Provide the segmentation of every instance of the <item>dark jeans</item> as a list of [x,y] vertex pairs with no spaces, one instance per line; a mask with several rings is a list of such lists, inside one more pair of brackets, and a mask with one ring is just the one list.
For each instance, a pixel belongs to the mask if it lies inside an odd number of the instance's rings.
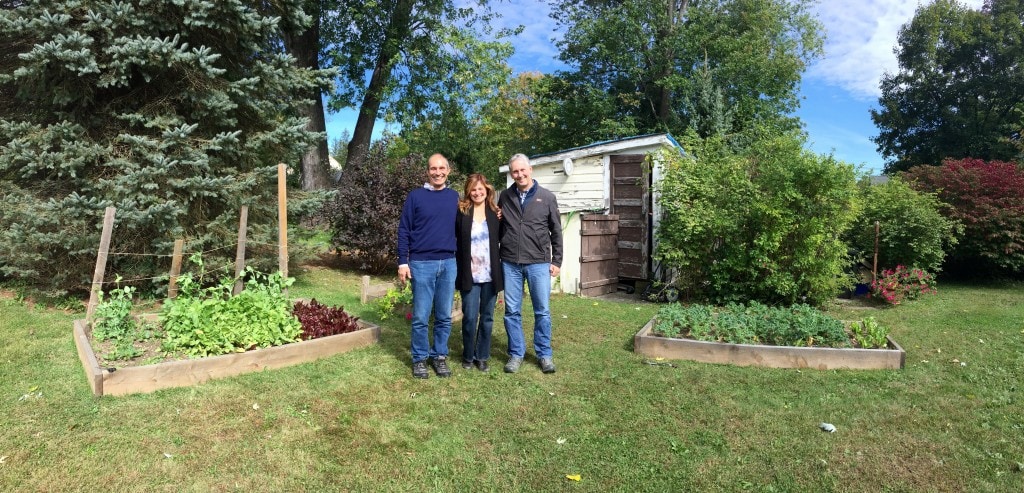
[[462,322],[463,354],[463,361],[467,362],[478,361],[487,361],[490,356],[494,310],[497,296],[497,292],[492,282],[485,283],[475,283],[470,290],[461,290],[463,318]]

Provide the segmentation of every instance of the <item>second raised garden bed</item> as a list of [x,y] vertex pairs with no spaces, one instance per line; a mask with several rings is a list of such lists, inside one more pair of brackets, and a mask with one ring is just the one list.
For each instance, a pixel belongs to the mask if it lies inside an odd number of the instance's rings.
[[807,368],[823,370],[836,369],[902,369],[905,363],[905,350],[887,336],[888,348],[882,349],[774,346],[724,343],[656,336],[652,332],[656,319],[652,319],[634,336],[634,352],[648,357],[685,360],[707,363],[721,363],[742,366],[756,366],[776,368]]

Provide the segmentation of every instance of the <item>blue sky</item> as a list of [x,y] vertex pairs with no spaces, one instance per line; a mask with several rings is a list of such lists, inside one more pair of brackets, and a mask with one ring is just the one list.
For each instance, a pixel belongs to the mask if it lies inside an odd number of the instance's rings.
[[[864,0],[854,3],[836,0],[821,0],[813,10],[825,28],[827,38],[824,57],[816,61],[804,75],[801,87],[802,105],[796,113],[803,121],[810,138],[811,150],[821,153],[834,153],[836,158],[862,167],[863,172],[880,173],[884,162],[870,138],[878,134],[868,111],[876,106],[879,95],[878,82],[885,72],[895,72],[898,67],[893,51],[899,28],[912,18],[918,3],[904,0]],[[561,36],[549,14],[549,7],[544,0],[512,0],[495,3],[494,8],[502,14],[501,23],[506,26],[524,25],[524,32],[513,40],[516,52],[509,62],[514,72],[537,71],[548,73],[563,67],[557,59],[557,52],[551,39]],[[334,138],[346,128],[351,132],[355,122],[355,110],[327,115],[328,135]],[[981,6],[982,0],[960,0],[963,4],[976,9]],[[375,134],[384,129],[386,124],[379,122]]]

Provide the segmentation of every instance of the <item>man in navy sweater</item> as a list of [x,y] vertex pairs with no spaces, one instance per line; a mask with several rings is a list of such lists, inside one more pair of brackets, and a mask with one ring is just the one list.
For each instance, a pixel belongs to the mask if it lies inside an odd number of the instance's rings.
[[[459,196],[458,192],[446,186],[450,168],[447,160],[442,154],[433,154],[428,160],[427,183],[409,193],[403,207],[398,228],[398,276],[401,283],[411,279],[413,296],[412,332],[411,337],[412,373],[415,378],[428,378],[427,363],[428,359],[438,377],[447,377],[452,374],[447,364],[448,340],[451,328],[451,315],[457,270],[455,256],[456,245],[455,226]],[[434,316],[433,345],[429,338],[429,321],[432,311]]]

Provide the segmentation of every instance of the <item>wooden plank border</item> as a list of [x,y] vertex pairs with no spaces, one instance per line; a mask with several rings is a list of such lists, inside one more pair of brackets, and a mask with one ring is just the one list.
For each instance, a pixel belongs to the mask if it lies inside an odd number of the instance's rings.
[[840,369],[902,369],[905,364],[905,350],[889,337],[889,349],[798,347],[737,344],[668,338],[653,335],[652,331],[655,320],[651,319],[634,337],[634,352],[649,357],[685,360],[707,363],[722,363],[740,366],[756,366],[776,368],[807,368],[823,370]]
[[86,333],[86,320],[74,320],[74,337],[86,376],[95,395],[121,395],[152,392],[161,389],[196,385],[211,379],[223,378],[248,373],[291,366],[338,354],[377,343],[380,337],[381,327],[361,320],[357,322],[364,328],[353,332],[244,352],[201,358],[175,361],[157,364],[114,369],[100,368]]

